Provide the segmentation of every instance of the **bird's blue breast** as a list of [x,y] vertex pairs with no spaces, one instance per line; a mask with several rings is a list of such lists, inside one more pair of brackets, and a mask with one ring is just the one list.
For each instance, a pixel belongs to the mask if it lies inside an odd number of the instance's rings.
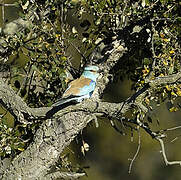
[[91,96],[95,88],[96,84],[96,82],[92,80],[91,80],[89,84],[90,85],[86,85],[78,90],[81,90],[79,92],[79,96],[82,96],[88,94]]

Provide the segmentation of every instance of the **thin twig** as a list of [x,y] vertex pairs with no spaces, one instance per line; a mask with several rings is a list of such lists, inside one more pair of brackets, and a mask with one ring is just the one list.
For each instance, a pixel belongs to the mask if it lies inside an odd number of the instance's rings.
[[[124,3],[125,5],[122,12],[121,17],[121,21],[123,25],[122,26],[122,27],[126,27],[127,23],[127,21],[125,19],[126,16],[125,13],[127,6],[127,0],[125,0]],[[118,28],[119,28],[119,27],[118,26]]]
[[172,165],[176,164],[181,165],[181,161],[168,161],[165,150],[164,142],[163,141],[160,137],[156,137],[155,139],[159,142],[161,147],[161,151],[160,151],[162,155],[166,165]]
[[[153,32],[151,44],[152,45],[151,50],[152,50],[153,58],[155,59],[156,56],[154,48],[154,41],[155,29],[153,21],[152,23],[152,32]],[[155,63],[154,64],[155,66]]]
[[140,130],[138,127],[138,145],[137,150],[134,156],[131,160],[129,167],[128,173],[130,174],[131,172],[131,168],[132,170],[133,163],[135,160],[140,150],[141,144],[141,138],[140,134]]
[[10,7],[14,6],[15,8],[16,4],[6,4],[0,3],[0,6],[4,7],[5,5],[5,7],[12,6]]
[[174,130],[179,129],[181,128],[181,126],[175,126],[177,127],[169,128],[162,131],[170,131]]
[[[119,133],[122,135],[124,135],[126,134],[117,127],[112,119],[110,119],[111,126]],[[122,121],[121,119],[121,123],[124,123]]]
[[170,141],[172,143],[176,141],[180,136],[181,138],[181,135],[180,135],[176,137]]
[[82,52],[72,43],[70,42],[69,41],[70,45],[72,45],[81,56],[86,63],[86,56],[85,58],[84,54],[80,53]]
[[[64,39],[64,7],[62,2],[61,7],[61,27],[62,35],[62,39]],[[61,42],[63,47],[64,47],[64,41]]]
[[2,16],[3,26],[4,28],[5,18],[5,10],[3,5],[2,8]]
[[156,62],[156,56],[155,52],[154,41],[155,29],[153,21],[152,21],[151,25],[152,23],[152,31],[153,35],[152,33],[151,44],[151,52],[152,50],[153,61],[150,73],[149,74],[148,79],[151,79],[154,73]]

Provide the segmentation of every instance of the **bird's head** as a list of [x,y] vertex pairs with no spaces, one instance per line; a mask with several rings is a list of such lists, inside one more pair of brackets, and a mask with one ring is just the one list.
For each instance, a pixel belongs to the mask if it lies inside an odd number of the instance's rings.
[[96,79],[99,75],[100,71],[98,66],[88,65],[90,66],[86,66],[84,69],[82,76],[87,77],[85,78],[93,79],[91,80],[96,81]]

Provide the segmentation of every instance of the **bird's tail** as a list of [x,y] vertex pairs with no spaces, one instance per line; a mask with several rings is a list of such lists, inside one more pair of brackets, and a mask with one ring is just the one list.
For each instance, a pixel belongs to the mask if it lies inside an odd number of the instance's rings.
[[77,101],[77,98],[79,97],[75,96],[70,96],[68,97],[59,99],[58,101],[53,104],[52,103],[52,107],[56,107],[67,103],[73,101]]

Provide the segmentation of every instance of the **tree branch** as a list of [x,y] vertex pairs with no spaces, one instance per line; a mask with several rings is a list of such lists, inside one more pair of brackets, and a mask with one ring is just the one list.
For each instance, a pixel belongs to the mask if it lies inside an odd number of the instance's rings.
[[157,87],[164,84],[171,84],[176,82],[180,80],[181,78],[181,71],[178,72],[178,73],[167,76],[162,77],[158,77],[153,80],[148,80],[148,79],[144,82],[149,83],[150,86],[153,87]]
[[131,173],[131,171],[133,163],[135,160],[140,150],[141,146],[141,138],[140,131],[138,128],[138,146],[136,152],[134,156],[131,160],[128,171],[128,173]]
[[59,172],[52,173],[45,176],[46,179],[55,179],[60,178],[73,180],[71,179],[77,179],[83,176],[85,176],[85,173],[79,173],[65,172],[61,172],[57,171]]
[[168,161],[165,150],[165,146],[163,141],[160,137],[156,137],[156,140],[160,143],[161,151],[160,151],[162,155],[166,165],[176,165],[177,164],[181,166],[181,161]]
[[14,116],[17,120],[21,122],[26,124],[31,123],[28,119],[34,119],[38,117],[45,116],[46,112],[51,109],[49,108],[40,108],[42,109],[32,108],[28,107],[26,103],[24,102],[22,98],[15,93],[13,89],[12,89],[4,82],[2,78],[0,78],[0,103],[8,109]]

